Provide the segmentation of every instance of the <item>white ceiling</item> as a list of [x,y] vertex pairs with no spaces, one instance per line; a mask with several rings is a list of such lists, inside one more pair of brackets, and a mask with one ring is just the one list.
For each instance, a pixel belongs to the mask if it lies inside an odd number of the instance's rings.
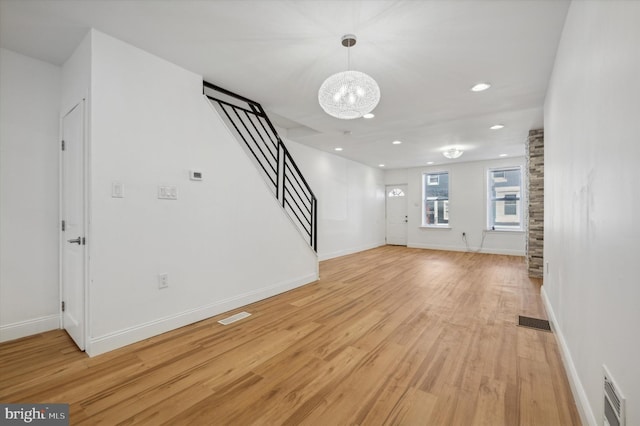
[[[0,43],[3,47],[61,66],[91,27],[155,54],[203,76],[208,81],[260,102],[278,124],[288,129],[288,138],[328,152],[339,146],[345,148],[339,155],[376,167],[383,162],[387,169],[453,162],[496,158],[501,154],[524,156],[524,143],[529,129],[542,127],[544,98],[569,1],[561,0],[419,0],[397,1],[359,0],[322,1],[318,0],[136,0],[0,0]],[[317,90],[325,78],[346,68],[346,49],[339,44],[342,34],[355,33],[359,41],[351,51],[352,68],[365,72],[378,81],[382,95],[374,119],[340,120],[326,115],[317,103]],[[440,152],[453,145],[466,150],[462,158],[447,161]],[[475,94],[468,89],[478,81],[492,82],[490,90]],[[488,130],[496,122],[507,126],[501,130]],[[397,139],[403,142],[400,146],[390,144]]]

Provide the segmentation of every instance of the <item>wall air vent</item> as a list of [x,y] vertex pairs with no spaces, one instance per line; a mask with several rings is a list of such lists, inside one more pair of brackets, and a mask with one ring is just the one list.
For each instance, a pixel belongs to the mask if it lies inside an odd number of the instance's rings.
[[218,321],[218,323],[222,324],[223,325],[228,325],[232,323],[248,317],[252,314],[242,311],[244,312],[241,312],[226,318]]
[[604,376],[604,407],[603,422],[604,426],[625,426],[625,399],[620,392],[618,388],[615,384],[607,368],[603,364]]
[[524,327],[540,330],[547,331],[552,331],[549,321],[547,320],[535,318],[519,315],[518,318],[518,325]]

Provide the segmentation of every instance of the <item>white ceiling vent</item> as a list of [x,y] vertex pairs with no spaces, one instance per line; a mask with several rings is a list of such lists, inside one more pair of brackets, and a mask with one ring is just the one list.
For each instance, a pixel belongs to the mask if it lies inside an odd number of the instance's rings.
[[603,364],[604,376],[604,407],[603,422],[604,426],[625,426],[625,400],[612,378],[607,368]]

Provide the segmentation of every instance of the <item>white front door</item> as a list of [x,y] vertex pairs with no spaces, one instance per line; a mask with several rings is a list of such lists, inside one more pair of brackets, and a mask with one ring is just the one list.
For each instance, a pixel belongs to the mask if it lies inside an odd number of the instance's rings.
[[61,233],[61,264],[63,327],[81,350],[85,350],[85,207],[84,184],[85,179],[84,142],[84,101],[82,101],[63,117],[62,128],[63,148],[61,158],[62,187],[61,192],[61,217],[64,229]]
[[407,245],[407,225],[408,221],[407,208],[407,184],[403,185],[390,185],[386,186],[386,240],[387,244],[398,245]]

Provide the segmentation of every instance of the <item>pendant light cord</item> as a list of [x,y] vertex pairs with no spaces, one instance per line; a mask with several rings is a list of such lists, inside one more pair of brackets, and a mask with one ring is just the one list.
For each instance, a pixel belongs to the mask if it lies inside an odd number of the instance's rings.
[[349,34],[342,37],[342,45],[347,48],[347,71],[351,71],[350,56],[350,48],[356,44],[356,39],[355,35]]

